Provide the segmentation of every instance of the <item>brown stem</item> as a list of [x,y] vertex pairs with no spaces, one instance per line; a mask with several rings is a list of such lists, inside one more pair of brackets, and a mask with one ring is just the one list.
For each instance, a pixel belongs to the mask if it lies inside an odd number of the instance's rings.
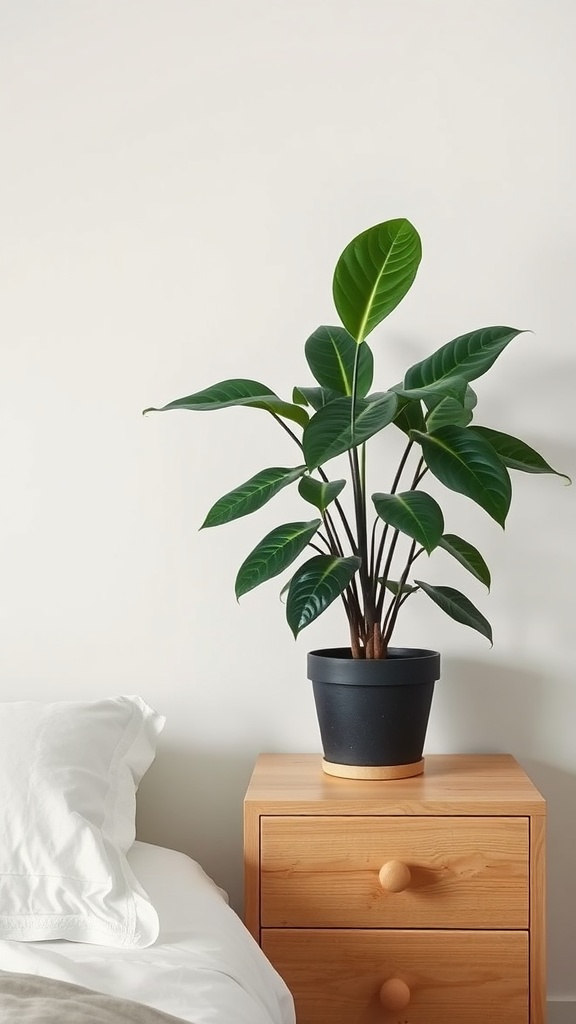
[[376,622],[374,625],[373,633],[374,641],[374,659],[380,659],[386,657],[386,648],[383,642],[383,638],[380,623]]
[[351,625],[350,628],[350,637],[352,657],[355,659],[362,659],[362,653],[357,632]]

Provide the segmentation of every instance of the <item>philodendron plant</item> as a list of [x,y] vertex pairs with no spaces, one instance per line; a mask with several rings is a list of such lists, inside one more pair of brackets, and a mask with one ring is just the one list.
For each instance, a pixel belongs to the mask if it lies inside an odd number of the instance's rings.
[[[414,281],[421,258],[421,238],[408,219],[396,219],[373,226],[356,237],[343,250],[334,271],[333,294],[341,325],[318,327],[305,342],[305,357],[316,384],[294,388],[291,401],[284,401],[268,387],[252,379],[229,379],[151,411],[220,409],[243,405],[263,411],[294,440],[294,465],[265,468],[215,502],[201,526],[216,527],[258,510],[286,486],[296,485],[303,501],[316,508],[315,518],[281,524],[266,535],[247,556],[238,570],[235,587],[237,598],[288,569],[286,617],[295,637],[336,599],[341,597],[349,625],[352,657],[385,659],[402,606],[418,590],[454,619],[493,639],[490,623],[465,595],[453,588],[423,581],[418,570],[420,557],[440,547],[489,589],[491,574],[481,554],[471,542],[445,530],[444,517],[438,501],[422,487],[430,473],[448,488],[472,499],[503,528],[511,501],[510,469],[533,473],[557,473],[538,453],[518,438],[473,422],[477,399],[470,383],[485,373],[521,330],[503,326],[484,327],[458,337],[407,369],[402,382],[373,391],[373,355],[366,339],[403,299]],[[382,450],[378,452],[377,467],[381,490],[367,493],[368,442],[387,428],[405,434],[405,447],[397,465],[384,477]],[[332,479],[329,463],[345,453],[348,463],[346,477]],[[293,564],[301,555],[305,559],[295,570]]]

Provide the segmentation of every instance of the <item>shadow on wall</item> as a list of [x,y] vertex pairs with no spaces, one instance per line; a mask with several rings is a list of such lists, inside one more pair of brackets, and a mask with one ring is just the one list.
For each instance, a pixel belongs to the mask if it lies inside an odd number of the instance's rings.
[[[164,750],[145,777],[138,792],[137,834],[139,840],[179,850],[198,861],[215,881],[228,892],[232,907],[241,915],[243,908],[243,799],[253,768],[255,759],[254,750],[203,749],[175,747]],[[264,742],[262,749],[270,747]]]
[[[549,990],[558,999],[566,994],[566,979],[574,979],[576,940],[576,873],[574,869],[574,852],[576,848],[576,774],[541,760],[543,752],[548,758],[553,750],[551,714],[547,679],[529,670],[491,662],[489,666],[466,660],[445,659],[442,677],[436,688],[431,721],[430,752],[502,752],[514,755],[547,801],[548,819],[547,855],[547,876]],[[566,722],[558,722],[559,729],[565,733]]]
[[[536,760],[518,756],[519,760],[547,801],[548,819],[547,878],[549,990],[554,997],[574,997],[574,992],[567,993],[567,979],[574,979],[576,972],[576,875],[575,869],[576,829],[576,775]],[[572,1014],[576,1008],[576,1004],[571,1002]]]
[[428,741],[430,752],[495,753],[532,753],[539,748],[541,741],[542,718],[546,710],[546,688],[544,678],[523,666],[515,667],[490,659],[490,663],[459,659],[442,658],[442,676],[435,688]]

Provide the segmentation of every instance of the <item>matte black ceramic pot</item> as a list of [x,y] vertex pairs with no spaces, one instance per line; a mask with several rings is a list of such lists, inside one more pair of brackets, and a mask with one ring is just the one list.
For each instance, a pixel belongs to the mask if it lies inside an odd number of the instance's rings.
[[323,769],[329,774],[352,778],[394,779],[420,774],[424,769],[423,751],[435,682],[440,676],[440,656],[437,652],[420,649],[390,648],[386,659],[376,660],[353,659],[349,647],[310,652],[308,656],[308,677],[312,682],[324,754]]

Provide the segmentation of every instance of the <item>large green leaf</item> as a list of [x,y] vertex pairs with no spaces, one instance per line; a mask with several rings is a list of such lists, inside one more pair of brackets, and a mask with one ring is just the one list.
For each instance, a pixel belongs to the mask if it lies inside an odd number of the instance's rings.
[[355,341],[343,327],[320,326],[307,340],[305,346],[305,355],[313,376],[323,388],[330,389],[341,395],[351,395],[353,388],[353,373],[355,360],[358,356],[357,396],[362,398],[367,394],[372,384],[373,374],[373,354],[367,345],[362,346],[359,352]]
[[421,388],[448,378],[458,376],[469,382],[479,377],[487,371],[511,340],[523,332],[509,327],[494,326],[476,330],[450,341],[424,360],[412,366],[407,372],[404,379],[404,388],[409,389]]
[[291,581],[286,606],[287,621],[295,637],[327,608],[345,589],[360,566],[361,560],[354,556],[344,558],[327,555],[318,555],[309,560],[297,570]]
[[305,410],[296,405],[282,401],[274,392],[265,385],[251,379],[228,379],[186,397],[173,401],[162,407],[145,409],[143,413],[169,411],[181,409],[196,411],[209,411],[238,406],[260,408],[297,423],[305,427],[309,419]]
[[203,523],[201,528],[206,528],[221,525],[252,513],[264,505],[277,493],[283,488],[303,475],[306,470],[305,465],[294,468],[271,467],[261,471],[247,481],[223,496],[215,503],[209,511]]
[[235,585],[236,598],[240,597],[269,579],[277,575],[290,565],[308,544],[321,525],[321,520],[317,519],[309,522],[288,523],[274,529],[264,537],[243,562],[237,574]]
[[487,565],[479,551],[470,543],[455,535],[451,534],[444,534],[440,540],[439,546],[448,552],[474,576],[489,589],[491,584],[491,576]]
[[333,282],[333,294],[336,308],[347,331],[359,344],[398,305],[413,283],[421,258],[421,242],[418,233],[407,219],[395,219],[373,226],[357,236],[346,246],[336,265]]
[[504,526],[511,499],[511,487],[510,478],[505,466],[490,444],[470,429],[449,425],[442,427],[432,435],[413,430],[409,436],[421,444],[426,464],[431,471],[445,486],[470,498],[484,509],[495,521]]
[[432,586],[419,580],[413,581],[447,614],[456,621],[474,629],[484,636],[492,643],[492,629],[489,622],[467,597],[451,587],[441,586]]
[[398,399],[394,392],[385,392],[367,399],[358,399],[355,406],[356,414],[353,433],[351,429],[351,418],[352,400],[348,397],[343,397],[332,402],[320,409],[311,419],[303,434],[303,446],[305,459],[309,469],[313,469],[353,447],[361,444],[382,429],[393,420],[396,412]]
[[309,405],[316,411],[326,405],[338,398],[341,397],[339,393],[330,389],[319,387],[310,388],[306,387],[293,388],[293,401],[296,403]]
[[491,444],[507,467],[528,473],[541,473],[558,475],[571,482],[567,475],[553,469],[538,452],[519,439],[505,433],[481,426],[473,426],[472,430]]
[[319,509],[323,513],[328,506],[340,493],[346,484],[346,480],[342,479],[334,481],[326,481],[318,480],[308,475],[301,477],[298,487],[299,492],[302,498]]
[[410,491],[396,494],[376,493],[371,496],[378,516],[386,523],[415,540],[429,553],[438,545],[444,528],[443,512],[435,499],[424,491]]

